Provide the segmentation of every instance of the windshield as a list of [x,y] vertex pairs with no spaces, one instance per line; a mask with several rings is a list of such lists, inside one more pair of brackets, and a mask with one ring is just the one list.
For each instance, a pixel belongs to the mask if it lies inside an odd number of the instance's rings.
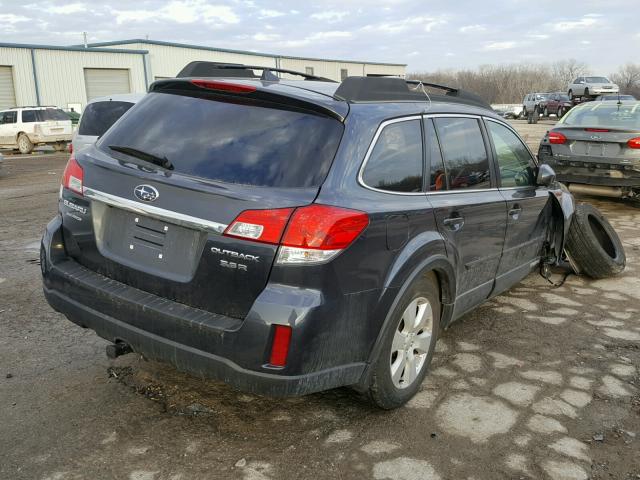
[[602,102],[594,105],[588,104],[570,110],[568,114],[561,119],[559,123],[569,126],[598,127],[606,127],[636,129],[640,129],[640,102],[621,104],[610,102]]
[[128,147],[159,158],[166,158],[175,168],[171,171],[228,183],[275,187],[315,187],[320,185],[327,173],[337,149],[343,130],[342,123],[329,117],[282,109],[190,97],[176,94],[150,93],[101,138],[98,144],[100,149],[113,157],[122,158],[123,153],[116,153],[108,146]]
[[605,77],[585,77],[587,83],[611,83],[610,80]]
[[101,136],[126,112],[133,106],[134,103],[118,101],[104,101],[91,103],[87,105],[82,115],[78,132],[79,135],[97,136]]

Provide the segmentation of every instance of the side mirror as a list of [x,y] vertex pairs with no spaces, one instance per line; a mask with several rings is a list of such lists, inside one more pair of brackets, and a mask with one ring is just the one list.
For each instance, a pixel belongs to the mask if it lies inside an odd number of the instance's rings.
[[541,164],[538,168],[536,183],[539,186],[549,187],[556,182],[556,175],[554,170],[547,164]]

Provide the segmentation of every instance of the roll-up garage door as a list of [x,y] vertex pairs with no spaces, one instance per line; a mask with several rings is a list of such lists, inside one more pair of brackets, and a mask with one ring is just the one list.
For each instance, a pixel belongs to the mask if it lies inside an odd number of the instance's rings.
[[130,93],[129,69],[97,69],[85,68],[84,70],[87,95],[88,101],[95,98],[117,94]]
[[13,80],[12,67],[8,66],[0,66],[0,110],[16,106],[15,93]]

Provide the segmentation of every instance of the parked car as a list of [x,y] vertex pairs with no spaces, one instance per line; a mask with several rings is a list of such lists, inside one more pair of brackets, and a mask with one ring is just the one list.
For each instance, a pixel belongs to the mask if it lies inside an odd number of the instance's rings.
[[522,106],[519,104],[493,104],[491,106],[496,113],[502,117],[508,119],[516,119],[522,116]]
[[36,145],[52,145],[58,152],[66,149],[67,142],[71,140],[72,130],[71,120],[61,109],[54,107],[17,107],[8,110],[0,111],[0,147],[9,148],[16,148],[23,154],[31,153]]
[[609,95],[600,95],[594,99],[596,100],[594,101],[633,101],[637,100],[634,96],[630,95],[618,94],[613,94]]
[[525,96],[523,100],[522,113],[523,117],[527,117],[531,114],[535,112],[541,115],[542,111],[540,107],[540,103],[546,100],[550,94],[548,93],[530,93]]
[[[113,357],[133,351],[201,376],[217,378],[243,390],[271,395],[299,395],[347,385],[366,394],[381,408],[399,407],[418,391],[433,356],[438,333],[478,305],[515,284],[552,257],[559,260],[574,211],[572,195],[556,183],[550,166],[540,166],[516,131],[478,97],[449,87],[444,95],[429,94],[400,78],[350,77],[340,83],[280,80],[269,70],[269,80],[234,78],[184,78],[156,81],[148,94],[93,145],[72,155],[63,176],[58,215],[46,226],[40,257],[46,298],[53,308],[109,341],[108,354]],[[617,273],[624,265],[624,253],[608,259]]]
[[590,102],[576,106],[545,135],[540,144],[539,151],[539,160],[553,166],[559,180],[569,185],[570,190],[579,193],[617,197],[635,198],[640,194],[640,101],[618,102]]
[[87,104],[81,116],[78,128],[73,137],[72,144],[72,150],[76,152],[94,143],[101,136],[125,113],[136,103],[143,98],[144,94],[120,94],[107,97],[102,97],[94,99]]
[[568,95],[572,100],[577,97],[594,97],[601,94],[619,93],[619,87],[608,79],[607,77],[595,76],[579,76],[568,87]]
[[548,98],[539,103],[543,116],[547,117],[551,114],[555,114],[559,119],[568,111],[572,108],[573,104],[570,98],[566,94],[559,92],[549,94]]

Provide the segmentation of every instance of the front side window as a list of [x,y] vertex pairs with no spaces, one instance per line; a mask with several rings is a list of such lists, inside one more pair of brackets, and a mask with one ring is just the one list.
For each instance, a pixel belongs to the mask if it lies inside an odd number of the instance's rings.
[[386,126],[380,134],[365,167],[362,178],[364,183],[368,186],[375,188],[392,192],[418,192],[422,191],[423,163],[421,126],[419,119],[394,123]]
[[436,118],[435,123],[443,155],[449,190],[472,189],[485,189],[491,187],[488,157],[479,123],[475,118]]
[[534,165],[533,160],[526,147],[514,133],[506,127],[493,121],[487,121],[487,126],[496,152],[502,187],[512,187],[531,186],[535,185]]

